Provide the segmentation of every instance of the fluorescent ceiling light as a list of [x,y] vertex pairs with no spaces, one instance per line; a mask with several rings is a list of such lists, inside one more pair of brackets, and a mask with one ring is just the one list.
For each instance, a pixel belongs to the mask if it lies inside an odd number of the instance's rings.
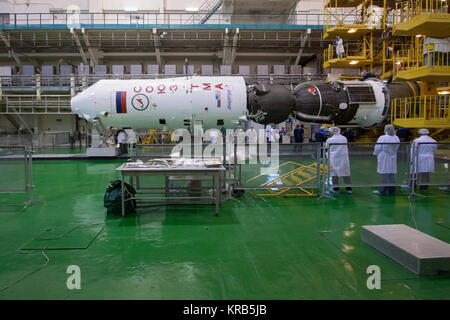
[[418,38],[419,38],[423,36],[419,34],[415,36],[417,37]]
[[441,91],[437,93],[441,95],[446,95],[450,94],[450,91]]
[[352,60],[354,61],[349,62],[349,64],[354,65],[359,63],[359,61]]
[[184,11],[195,12],[199,10],[199,8],[192,7],[188,7],[184,9],[186,10]]
[[348,33],[354,33],[358,30],[355,28],[351,28],[353,29],[348,30]]
[[135,8],[124,8],[125,11],[136,11],[139,9]]
[[397,61],[396,64],[399,65],[402,63],[399,61]]

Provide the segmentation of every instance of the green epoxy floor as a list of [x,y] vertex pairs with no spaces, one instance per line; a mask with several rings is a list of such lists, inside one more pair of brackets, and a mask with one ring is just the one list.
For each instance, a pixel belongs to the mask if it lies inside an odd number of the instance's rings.
[[[105,223],[104,228],[86,250],[47,250],[50,261],[47,266],[0,293],[0,299],[450,299],[450,276],[419,277],[360,241],[361,225],[404,223],[450,243],[450,195],[435,189],[427,191],[428,198],[416,198],[410,202],[406,194],[399,191],[396,197],[379,197],[371,194],[371,188],[355,189],[353,196],[342,194],[335,201],[312,198],[292,198],[272,199],[258,198],[248,191],[240,198],[240,202],[228,201],[221,206],[220,216],[214,217],[214,206],[182,206],[156,207],[125,218],[107,218],[103,204],[105,188],[109,181],[120,176],[113,171],[122,161],[35,161],[33,165],[37,198],[46,202],[21,211],[26,196],[22,194],[0,194],[0,289],[46,262],[40,251],[21,253],[16,250],[50,227],[57,236],[78,226]],[[86,247],[98,231],[94,227],[70,233],[69,246]],[[66,283],[68,276],[66,270],[69,265],[78,265],[81,269],[81,290],[67,290]],[[370,265],[378,265],[381,269],[381,290],[368,290],[366,268]]]

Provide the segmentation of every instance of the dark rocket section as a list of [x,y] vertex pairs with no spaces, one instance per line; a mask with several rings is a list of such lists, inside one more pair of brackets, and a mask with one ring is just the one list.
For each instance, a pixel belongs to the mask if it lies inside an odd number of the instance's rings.
[[[318,82],[313,82],[303,83],[299,85],[294,89],[294,93],[296,100],[296,105],[293,114],[298,120],[307,122],[330,123],[338,125],[343,125],[352,121],[356,114],[361,103],[376,103],[376,98],[373,89],[369,84],[365,85],[365,81],[360,83],[332,82],[328,83]],[[382,115],[387,115],[390,103],[394,98],[408,97],[417,95],[419,92],[418,84],[401,82],[387,85],[383,84],[381,80],[377,80],[382,84],[384,97],[381,98],[385,101],[385,109]]]
[[248,92],[247,97],[248,101],[246,105],[251,115],[247,117],[257,122],[262,124],[279,123],[285,121],[290,115],[295,106],[295,96],[287,89],[284,86],[275,84],[257,84]]
[[417,83],[413,82],[395,82],[386,87],[388,88],[389,96],[390,100],[392,100],[398,98],[416,96],[420,95],[420,89]]
[[351,120],[354,116],[358,108],[358,105],[349,103],[348,95],[343,84],[337,82],[333,83],[313,82],[299,84],[294,90],[294,94],[296,99],[296,105],[293,114],[298,120],[309,122],[343,124]]
[[396,98],[409,97],[420,95],[418,84],[414,83],[402,82],[386,84],[381,80],[372,78],[371,81],[338,81],[325,83],[321,81],[305,82],[295,87],[292,93],[283,86],[274,84],[258,84],[250,89],[247,95],[247,107],[249,111],[248,118],[262,124],[279,123],[286,120],[291,114],[300,121],[343,125],[348,124],[359,125],[357,118],[358,109],[362,106],[376,109],[380,108],[380,116],[369,125],[365,124],[366,128],[382,125],[384,119],[388,116],[391,101]]

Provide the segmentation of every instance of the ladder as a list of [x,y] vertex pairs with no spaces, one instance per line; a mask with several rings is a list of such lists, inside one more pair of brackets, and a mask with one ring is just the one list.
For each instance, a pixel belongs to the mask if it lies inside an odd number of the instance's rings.
[[194,14],[186,20],[185,24],[205,24],[213,14],[217,12],[218,9],[222,6],[223,0],[206,0],[199,8],[199,13]]

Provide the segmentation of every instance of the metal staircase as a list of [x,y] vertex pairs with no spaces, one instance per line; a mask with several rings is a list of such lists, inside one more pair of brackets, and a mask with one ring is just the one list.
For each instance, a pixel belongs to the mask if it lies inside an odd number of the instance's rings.
[[195,13],[187,19],[185,23],[188,24],[205,24],[213,14],[217,12],[218,9],[222,6],[223,2],[223,0],[206,0],[200,7],[198,11],[198,13]]

